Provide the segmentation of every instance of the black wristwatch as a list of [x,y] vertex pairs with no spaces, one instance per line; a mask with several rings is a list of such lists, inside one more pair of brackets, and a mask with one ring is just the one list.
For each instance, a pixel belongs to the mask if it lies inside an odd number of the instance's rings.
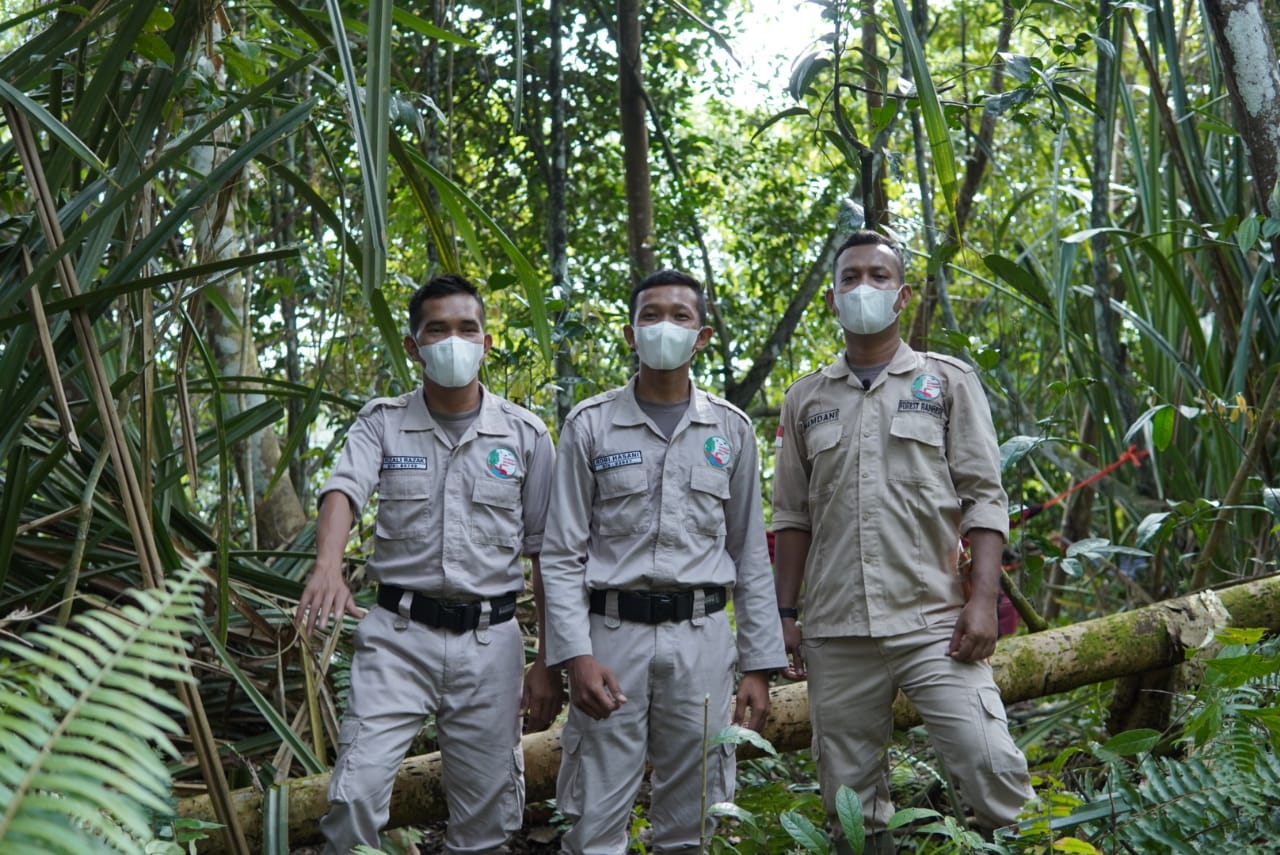
[[779,607],[778,611],[781,619],[785,619],[787,618],[798,619],[799,614],[798,609],[794,607]]

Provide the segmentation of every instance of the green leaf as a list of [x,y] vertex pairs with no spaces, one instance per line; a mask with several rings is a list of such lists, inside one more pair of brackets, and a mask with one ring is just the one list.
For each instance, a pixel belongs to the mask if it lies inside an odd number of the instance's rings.
[[822,855],[829,855],[831,846],[827,836],[806,817],[796,811],[785,811],[779,817],[779,821],[782,827],[793,840],[807,851]]
[[886,824],[888,829],[893,830],[925,819],[940,818],[941,814],[934,810],[923,808],[905,808],[895,811]]
[[235,660],[216,636],[202,620],[197,620],[199,628],[235,681],[275,733],[286,743],[310,774],[321,774],[328,768],[317,759],[303,740],[299,738],[252,681],[241,670]]
[[995,254],[989,254],[982,258],[989,270],[1012,287],[1019,293],[1041,306],[1047,308],[1051,307],[1053,303],[1045,286],[1033,272],[1009,259]]
[[905,55],[911,70],[925,126],[934,169],[937,174],[946,209],[954,216],[956,207],[958,186],[956,161],[947,121],[911,16],[903,0],[894,0],[894,9]]
[[1106,742],[1102,747],[1105,752],[1120,757],[1131,756],[1149,751],[1160,741],[1161,735],[1158,731],[1147,729],[1137,729],[1118,734]]
[[763,752],[776,757],[778,753],[771,743],[756,731],[738,725],[730,724],[719,731],[708,743],[711,746],[726,744],[740,745],[745,743],[750,744]]
[[865,834],[864,817],[861,802],[856,792],[842,784],[837,791],[836,798],[836,810],[838,819],[846,841],[855,855],[860,855],[865,843]]

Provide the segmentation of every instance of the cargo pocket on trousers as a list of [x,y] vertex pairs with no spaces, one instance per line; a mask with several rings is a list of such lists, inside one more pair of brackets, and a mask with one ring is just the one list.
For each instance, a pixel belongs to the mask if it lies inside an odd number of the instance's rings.
[[556,790],[557,808],[563,816],[574,823],[581,818],[584,803],[580,770],[582,733],[567,723],[561,734],[562,757],[558,774]]
[[709,750],[709,758],[714,764],[707,777],[708,782],[707,805],[734,800],[736,781],[736,745],[729,742],[713,746]]
[[348,773],[352,763],[352,756],[357,749],[361,720],[357,717],[348,715],[343,718],[340,726],[338,738],[338,754],[332,776],[328,793],[329,801],[346,803],[355,800],[356,796],[348,791],[351,783],[348,779]]
[[1022,755],[1013,741],[1008,729],[1007,714],[999,690],[993,686],[978,688],[977,694],[989,762],[992,772],[999,774],[1019,770],[1023,764]]
[[503,830],[509,834],[513,834],[520,829],[523,823],[523,814],[525,799],[524,757],[522,747],[518,744],[511,752],[512,756],[510,774],[510,787],[503,801]]

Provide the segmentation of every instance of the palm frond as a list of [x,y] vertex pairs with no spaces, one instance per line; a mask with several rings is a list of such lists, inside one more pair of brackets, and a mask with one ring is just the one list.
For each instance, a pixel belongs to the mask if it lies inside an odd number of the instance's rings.
[[161,755],[178,756],[169,735],[182,732],[173,716],[184,712],[180,703],[157,685],[193,679],[181,666],[182,633],[188,631],[203,574],[191,566],[173,576],[164,589],[133,592],[135,602],[116,610],[95,610],[76,617],[69,628],[43,627],[17,641],[0,642],[9,659],[0,665],[0,772],[0,854],[39,852],[81,855],[87,851],[141,852],[152,837],[152,815],[170,813],[171,778]]

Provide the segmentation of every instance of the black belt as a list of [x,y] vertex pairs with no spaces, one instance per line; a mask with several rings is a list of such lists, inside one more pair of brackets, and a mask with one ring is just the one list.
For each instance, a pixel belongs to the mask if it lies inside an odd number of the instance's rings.
[[[447,629],[459,633],[475,629],[479,624],[484,600],[453,602],[431,598],[413,591],[409,614],[412,620],[431,627]],[[509,620],[515,615],[517,594],[513,592],[488,600],[490,607],[489,625],[495,625]],[[401,600],[406,589],[390,585],[380,585],[377,594],[378,606],[398,614]]]
[[[692,618],[695,591],[691,589],[677,591],[659,591],[653,592],[617,590],[618,616],[623,620],[652,624],[670,621],[684,621]],[[724,609],[728,600],[726,587],[708,587],[701,590],[704,594],[704,610],[707,615]],[[591,590],[590,595],[590,612],[605,615],[608,590]]]

